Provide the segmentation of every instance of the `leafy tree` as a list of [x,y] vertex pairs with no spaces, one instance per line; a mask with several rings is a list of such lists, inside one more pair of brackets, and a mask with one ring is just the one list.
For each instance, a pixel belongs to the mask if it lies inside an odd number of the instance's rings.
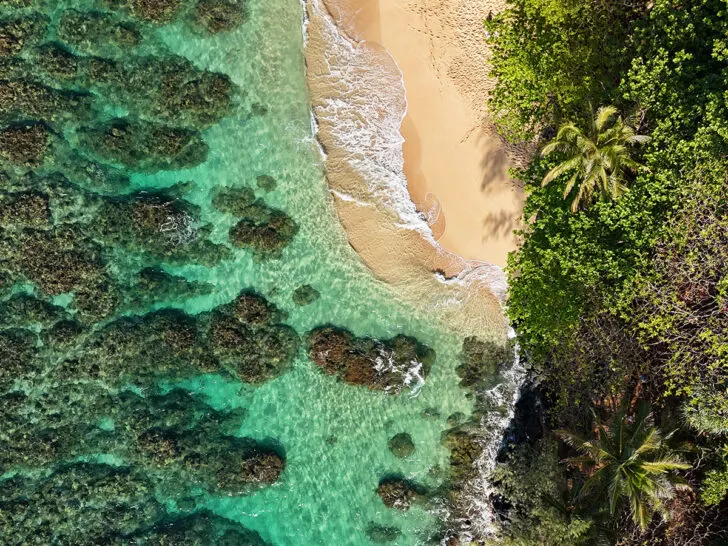
[[630,157],[630,147],[647,142],[648,137],[644,135],[637,135],[634,129],[625,123],[614,106],[606,106],[599,109],[588,132],[583,131],[571,122],[561,126],[555,138],[542,149],[542,156],[547,156],[555,152],[565,155],[565,160],[550,170],[542,180],[543,187],[566,173],[573,173],[566,184],[563,194],[564,199],[575,193],[571,206],[572,213],[580,208],[592,204],[598,193],[604,199],[615,199],[623,195],[627,190],[627,183],[630,173],[638,168],[639,164]]
[[664,436],[655,426],[647,404],[641,404],[635,416],[628,416],[626,408],[616,411],[609,424],[603,424],[596,418],[596,438],[587,439],[563,430],[556,431],[558,435],[568,444],[581,452],[581,456],[569,459],[569,463],[585,469],[591,473],[582,490],[583,497],[595,492],[606,497],[610,513],[614,515],[622,502],[627,500],[634,522],[645,530],[656,512],[667,519],[668,515],[665,501],[673,497],[677,488],[687,488],[683,481],[673,473],[677,470],[689,469],[690,465],[685,463],[667,447],[666,442],[670,435]]
[[612,103],[619,99],[619,76],[629,68],[631,45],[629,38],[634,22],[645,10],[647,0],[509,0],[507,9],[485,21],[486,38],[491,50],[490,73],[497,81],[490,95],[489,106],[499,130],[511,140],[532,140],[544,127],[557,126],[564,120],[580,120],[589,116],[588,104]]

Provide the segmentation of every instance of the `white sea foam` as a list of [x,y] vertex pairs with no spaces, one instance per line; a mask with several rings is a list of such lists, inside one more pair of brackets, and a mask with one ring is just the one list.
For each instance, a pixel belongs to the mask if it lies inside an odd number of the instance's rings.
[[308,0],[308,6],[322,19],[324,36],[327,43],[324,60],[328,71],[327,80],[335,85],[335,92],[317,102],[312,112],[319,122],[326,120],[326,124],[337,143],[337,149],[344,151],[347,164],[362,176],[369,185],[369,192],[378,205],[396,213],[398,228],[417,230],[434,243],[431,231],[425,219],[420,215],[410,197],[404,172],[403,138],[400,128],[407,111],[407,107],[403,77],[394,60],[387,52],[353,40],[341,32],[320,0]]
[[414,397],[418,396],[420,391],[426,382],[423,373],[423,364],[415,359],[411,360],[407,366],[398,366],[394,359],[394,352],[382,346],[378,346],[378,355],[374,361],[374,368],[379,374],[390,373],[401,376],[401,385],[387,387],[385,391],[394,391],[398,393],[404,388],[409,388],[409,393],[410,397]]
[[[494,489],[488,479],[496,464],[496,457],[502,445],[502,440],[506,430],[513,418],[516,404],[520,395],[520,389],[525,377],[525,371],[521,364],[518,344],[514,343],[514,364],[504,373],[503,382],[485,393],[484,398],[491,407],[506,407],[507,411],[504,415],[497,411],[490,412],[481,420],[480,427],[482,436],[480,440],[483,450],[482,454],[475,464],[478,472],[467,488],[468,494],[465,498],[465,510],[469,517],[470,524],[463,529],[463,538],[484,537],[492,536],[495,532],[493,510],[490,499]],[[515,331],[511,328],[508,336],[513,339],[516,335]]]

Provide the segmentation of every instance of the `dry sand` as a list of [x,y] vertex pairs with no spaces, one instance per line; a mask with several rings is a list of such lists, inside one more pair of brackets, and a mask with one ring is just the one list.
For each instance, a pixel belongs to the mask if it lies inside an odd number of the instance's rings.
[[433,233],[442,247],[468,260],[481,260],[504,266],[508,252],[516,248],[515,229],[519,226],[523,200],[522,188],[507,175],[509,167],[523,158],[522,151],[509,146],[495,133],[486,109],[487,94],[494,82],[488,77],[487,54],[482,23],[489,13],[503,9],[503,0],[327,0],[328,9],[342,28],[354,39],[382,45],[392,55],[403,75],[407,102],[407,115],[400,129],[404,137],[405,171],[411,196],[420,211],[428,211]]

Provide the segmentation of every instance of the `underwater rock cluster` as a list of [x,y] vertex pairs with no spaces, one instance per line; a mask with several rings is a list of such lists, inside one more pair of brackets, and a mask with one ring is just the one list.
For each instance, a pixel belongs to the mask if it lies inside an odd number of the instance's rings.
[[284,212],[270,207],[261,200],[256,200],[240,212],[241,219],[230,229],[229,236],[232,243],[238,247],[251,249],[258,254],[275,253],[281,250],[290,243],[298,231],[298,225]]
[[3,481],[0,488],[0,529],[5,544],[11,546],[31,544],[101,544],[118,545],[134,543],[200,545],[247,544],[251,546],[262,546],[267,544],[257,533],[205,510],[190,512],[173,513],[153,496],[154,483],[143,473],[132,467],[80,461],[61,465],[46,473],[31,475],[18,474]]
[[323,326],[310,331],[307,340],[309,357],[328,374],[335,375],[341,380],[349,384],[365,386],[373,390],[379,390],[392,394],[397,394],[417,379],[424,379],[436,357],[434,351],[411,337],[400,335],[388,340],[382,341],[364,337],[360,338],[345,330],[331,326]]
[[411,436],[405,432],[394,435],[388,442],[388,446],[390,451],[399,458],[407,458],[415,452],[415,446]]
[[309,305],[319,299],[320,295],[319,291],[310,285],[306,284],[299,287],[294,291],[292,295],[292,299],[295,304],[299,306],[304,306]]
[[[213,286],[167,271],[175,265],[213,267],[232,256],[234,244],[253,250],[284,247],[295,232],[294,221],[252,196],[239,218],[253,218],[258,233],[236,242],[215,241],[199,207],[184,197],[195,181],[149,192],[131,186],[131,176],[191,168],[206,161],[209,151],[202,132],[244,107],[244,93],[227,75],[205,70],[168,50],[155,34],[155,27],[178,20],[201,35],[232,31],[246,21],[246,3],[229,0],[97,0],[73,3],[73,10],[45,0],[0,0],[0,371],[0,533],[4,544],[266,544],[257,533],[199,508],[206,495],[245,495],[279,480],[286,467],[285,447],[274,439],[259,440],[238,435],[246,412],[240,408],[214,409],[202,397],[171,383],[213,373],[227,380],[260,383],[287,371],[300,347],[297,333],[284,323],[286,316],[261,296],[245,289],[234,301],[194,315],[179,308],[188,298],[212,292]],[[262,224],[274,226],[273,236]]]
[[423,487],[401,476],[397,475],[395,476],[388,476],[380,480],[377,490],[377,494],[387,507],[405,511],[409,509],[413,502],[425,496],[427,492]]

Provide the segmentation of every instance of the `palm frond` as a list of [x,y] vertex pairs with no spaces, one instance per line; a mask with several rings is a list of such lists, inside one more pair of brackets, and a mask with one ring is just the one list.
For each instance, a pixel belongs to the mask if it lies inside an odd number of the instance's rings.
[[574,188],[578,186],[578,190],[574,196],[571,205],[571,211],[575,212],[593,203],[596,191],[600,193],[602,199],[615,199],[627,192],[627,172],[631,169],[636,170],[641,166],[629,156],[630,147],[646,143],[649,138],[643,135],[636,135],[634,129],[625,123],[614,106],[603,106],[595,113],[591,130],[586,133],[572,123],[565,123],[558,129],[556,137],[541,150],[541,157],[557,152],[564,154],[566,159],[548,172],[542,181],[543,187],[566,172],[575,171],[565,187],[563,195],[565,200],[572,195]]
[[598,109],[597,114],[595,120],[595,126],[598,132],[602,132],[605,126],[613,116],[614,117],[618,112],[617,108],[613,106],[603,106]]

